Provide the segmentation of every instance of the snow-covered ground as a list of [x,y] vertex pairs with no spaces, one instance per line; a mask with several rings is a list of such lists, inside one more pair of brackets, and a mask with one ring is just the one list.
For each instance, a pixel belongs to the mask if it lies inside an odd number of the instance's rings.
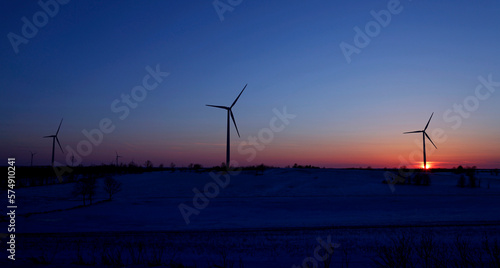
[[[120,231],[155,231],[257,228],[400,225],[438,224],[482,222],[500,222],[500,209],[495,206],[500,203],[500,178],[484,173],[478,176],[482,179],[481,188],[472,189],[456,187],[458,175],[450,173],[431,174],[432,186],[396,185],[393,193],[388,185],[382,183],[384,176],[382,170],[309,170],[275,169],[266,171],[264,176],[255,176],[254,172],[246,172],[230,177],[226,188],[218,187],[219,192],[216,197],[208,199],[208,206],[201,197],[196,200],[203,209],[196,209],[193,202],[195,188],[203,192],[206,185],[217,185],[209,173],[179,172],[158,172],[114,177],[122,183],[123,190],[116,195],[111,202],[105,202],[82,208],[59,211],[55,210],[72,208],[82,204],[81,198],[71,196],[74,184],[67,184],[17,189],[18,214],[54,211],[50,213],[32,215],[18,219],[19,233]],[[179,209],[181,203],[199,211],[198,215],[192,214],[187,225]],[[99,184],[94,202],[106,199],[106,195]],[[226,177],[220,175],[219,180],[227,181]]]
[[[59,237],[64,240],[70,237],[105,237],[114,231],[115,240],[127,237],[161,237],[171,243],[169,248],[188,247],[199,248],[203,244],[210,244],[215,249],[230,247],[235,250],[253,249],[251,254],[241,254],[247,267],[263,267],[259,260],[274,264],[268,267],[290,267],[313,255],[316,238],[334,234],[341,247],[361,243],[361,247],[370,245],[382,233],[387,234],[390,230],[425,227],[440,235],[471,231],[476,237],[480,233],[479,229],[498,234],[500,219],[500,177],[480,172],[481,188],[460,188],[456,186],[459,175],[448,173],[436,173],[431,175],[432,186],[396,185],[393,192],[387,184],[382,183],[385,170],[293,169],[269,169],[261,176],[255,176],[255,172],[246,171],[230,177],[219,176],[219,183],[228,182],[227,187],[215,187],[216,179],[207,172],[159,172],[117,176],[113,177],[122,183],[123,190],[115,195],[111,202],[100,202],[107,198],[100,179],[93,206],[77,207],[82,204],[81,198],[70,196],[75,184],[65,184],[16,189],[17,213],[16,229],[21,241],[46,241],[48,237]],[[202,194],[206,185],[210,188],[208,203],[198,198],[198,207],[192,202],[197,188]],[[180,204],[196,212],[189,216],[189,225],[179,209]],[[210,256],[210,250],[191,252],[191,256]],[[185,252],[180,254],[182,260],[188,258]],[[307,253],[299,245],[311,249]],[[280,247],[276,246],[273,241],[279,241]],[[363,257],[359,251],[354,256]],[[220,251],[214,255],[224,255]]]

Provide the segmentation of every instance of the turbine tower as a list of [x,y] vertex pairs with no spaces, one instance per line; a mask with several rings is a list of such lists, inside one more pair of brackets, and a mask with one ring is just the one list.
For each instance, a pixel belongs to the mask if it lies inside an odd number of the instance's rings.
[[115,150],[116,156],[116,166],[118,166],[118,159],[123,156],[118,155],[118,154]]
[[34,155],[35,155],[37,154],[30,151],[31,155],[31,168],[33,165],[33,159]]
[[407,132],[402,133],[405,134],[418,133],[422,133],[423,137],[423,155],[424,167],[423,165],[424,170],[427,169],[426,159],[426,155],[425,138],[427,137],[434,147],[437,149],[436,145],[433,142],[426,132],[426,130],[432,118],[433,114],[433,112],[430,117],[428,122],[423,130]]
[[236,129],[238,135],[240,138],[240,136],[232,111],[232,109],[247,86],[247,83],[245,86],[237,97],[234,101],[230,107],[224,106],[210,105],[206,105],[206,106],[223,109],[227,110],[227,136],[226,157],[226,169],[229,169],[230,163],[230,116],[232,120]]
[[52,159],[51,164],[53,168],[54,164],[54,156],[55,146],[55,142],[56,140],[62,152],[64,153],[64,152],[61,145],[60,144],[59,139],[58,141],[58,136],[57,136],[59,132],[63,119],[61,119],[59,126],[57,130],[56,134],[42,137],[45,138],[51,138],[53,139],[52,154]]

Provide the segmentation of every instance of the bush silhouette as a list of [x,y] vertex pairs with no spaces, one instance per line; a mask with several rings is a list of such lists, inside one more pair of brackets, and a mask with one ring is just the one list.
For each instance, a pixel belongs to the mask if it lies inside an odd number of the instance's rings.
[[105,181],[104,182],[104,187],[103,187],[106,193],[108,193],[109,197],[109,200],[112,200],[112,196],[117,193],[121,191],[122,182],[118,182],[118,181],[111,177],[106,177]]

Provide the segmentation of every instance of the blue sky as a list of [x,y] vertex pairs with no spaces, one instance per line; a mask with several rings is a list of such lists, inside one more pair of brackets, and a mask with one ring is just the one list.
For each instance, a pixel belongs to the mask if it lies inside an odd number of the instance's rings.
[[[11,32],[22,36],[23,16],[33,21],[33,15],[42,10],[36,1],[2,2],[1,83],[5,101],[2,107],[0,143],[3,157],[15,156],[20,164],[29,164],[29,151],[37,152],[35,164],[50,165],[51,141],[40,137],[55,133],[60,119],[65,118],[60,133],[61,145],[76,148],[79,142],[86,139],[81,130],[96,129],[103,118],[109,118],[116,128],[81,161],[86,165],[112,162],[116,150],[123,156],[123,162],[152,160],[154,164],[174,162],[181,166],[196,162],[207,166],[220,164],[225,158],[225,112],[209,108],[205,104],[230,105],[244,85],[249,84],[234,109],[241,139],[232,128],[232,157],[244,166],[263,163],[283,166],[299,163],[331,167],[371,166],[392,167],[400,164],[399,156],[407,157],[412,151],[421,150],[415,141],[420,138],[402,135],[403,131],[423,129],[431,113],[435,113],[429,129],[442,128],[448,136],[428,158],[439,166],[474,165],[482,167],[500,167],[500,100],[498,90],[479,103],[457,129],[444,116],[445,112],[474,94],[479,76],[486,77],[491,74],[493,81],[500,81],[500,55],[497,48],[500,37],[498,16],[500,5],[497,1],[438,1],[399,1],[400,14],[391,14],[391,21],[348,63],[339,46],[343,42],[354,44],[355,27],[362,29],[373,19],[371,11],[387,10],[389,1],[277,1],[262,3],[243,0],[233,11],[224,13],[221,21],[211,1],[125,1],[115,2],[71,1],[60,8],[27,44],[20,44],[17,55],[7,36]],[[137,105],[123,121],[110,109],[111,103],[142,83],[148,65],[171,73]],[[273,109],[282,110],[286,105],[288,112],[297,116],[250,161],[237,150],[238,146],[267,127],[274,115]],[[64,164],[66,155],[56,150],[56,160]]]

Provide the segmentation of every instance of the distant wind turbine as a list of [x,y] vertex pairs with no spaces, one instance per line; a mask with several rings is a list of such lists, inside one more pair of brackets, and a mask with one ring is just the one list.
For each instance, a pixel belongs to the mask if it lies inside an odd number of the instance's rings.
[[115,150],[116,156],[116,166],[118,166],[118,159],[123,156],[118,155],[118,154]]
[[35,155],[37,154],[30,151],[31,155],[31,168],[33,165],[33,159],[34,155]]
[[430,118],[424,129],[419,131],[404,132],[403,134],[420,133],[422,133],[423,137],[423,153],[424,169],[427,169],[426,158],[426,153],[425,140],[426,136],[436,149],[438,148],[436,146],[426,132],[426,130],[432,118],[433,114],[434,113],[432,113]]
[[230,107],[224,106],[210,105],[206,105],[206,106],[218,108],[227,110],[227,136],[226,157],[226,169],[229,169],[230,161],[230,116],[232,120],[236,129],[238,135],[240,138],[240,136],[232,111],[232,109],[247,86],[247,83],[238,96],[234,101]]
[[63,119],[61,119],[59,126],[57,130],[56,134],[42,137],[45,138],[51,138],[53,139],[52,154],[52,158],[51,165],[54,166],[54,160],[55,142],[56,140],[62,152],[64,153],[64,152],[60,143],[57,136],[59,132]]

